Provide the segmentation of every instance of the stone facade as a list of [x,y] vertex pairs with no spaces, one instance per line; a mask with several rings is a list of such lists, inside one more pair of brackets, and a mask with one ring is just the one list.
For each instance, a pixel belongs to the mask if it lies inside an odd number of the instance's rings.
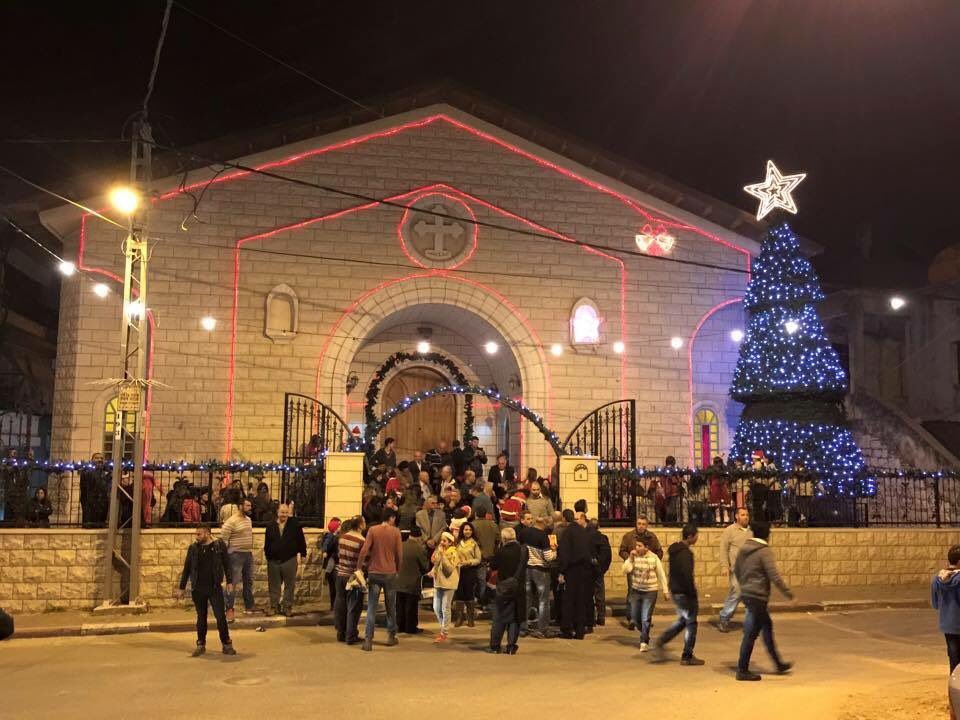
[[[670,453],[682,463],[690,461],[691,370],[688,343],[717,306],[743,294],[745,275],[630,256],[622,260],[563,241],[567,237],[635,252],[635,235],[655,217],[664,219],[676,240],[671,257],[742,268],[756,243],[448,106],[440,104],[242,159],[253,166],[292,159],[274,172],[400,203],[425,203],[516,230],[544,232],[557,241],[480,226],[472,252],[459,247],[450,260],[431,260],[432,246],[401,240],[410,227],[401,208],[372,204],[251,174],[233,180],[228,172],[206,188],[199,217],[180,230],[194,203],[175,189],[181,178],[162,179],[149,226],[155,241],[150,270],[149,304],[153,318],[153,377],[169,386],[151,393],[148,452],[153,459],[223,457],[276,460],[281,451],[283,394],[295,391],[329,403],[351,424],[362,422],[362,397],[372,368],[393,351],[414,345],[398,328],[424,323],[439,329],[433,349],[465,360],[479,380],[521,397],[562,437],[593,407],[626,397],[638,400],[638,463],[658,464]],[[103,447],[103,411],[112,394],[92,383],[116,375],[113,341],[119,312],[118,288],[104,300],[89,291],[107,273],[122,274],[120,234],[101,221],[59,208],[44,214],[44,222],[64,238],[66,256],[95,271],[63,282],[52,455],[84,458]],[[713,397],[730,382],[729,348],[714,350],[703,334],[696,348],[696,386]],[[572,308],[583,296],[594,301],[603,319],[599,346],[571,347],[568,324]],[[545,474],[555,459],[546,443],[526,423],[523,438],[494,438]],[[296,327],[272,333],[266,324],[284,316],[268,307],[268,295],[284,285],[296,294]],[[726,343],[736,312],[713,315],[710,331]],[[477,349],[488,339],[500,344],[501,359],[477,358]],[[471,242],[472,225],[440,235],[443,242]],[[464,317],[483,323],[492,337],[464,332]],[[188,177],[198,192],[210,175],[199,170]],[[219,320],[212,333],[199,328],[204,314]],[[353,371],[362,383],[347,397],[345,383]],[[456,222],[423,215],[426,226]],[[624,355],[612,352],[614,341],[626,340]],[[686,342],[679,352],[669,345],[674,335]],[[565,350],[559,358],[548,351],[555,342]],[[516,374],[516,389],[502,384]]]
[[[944,564],[946,549],[956,542],[956,530],[915,529],[893,530],[834,530],[774,529],[771,543],[781,571],[789,584],[800,587],[877,586],[877,598],[882,597],[887,586],[925,587],[933,573]],[[101,557],[106,532],[81,530],[0,530],[0,606],[15,613],[39,612],[65,608],[90,609],[100,603]],[[142,553],[142,595],[151,606],[164,607],[177,604],[173,598],[188,545],[193,539],[193,530],[148,530],[143,533]],[[716,598],[725,591],[727,579],[719,557],[719,530],[703,529],[695,549],[697,582],[702,594]],[[320,598],[322,579],[317,542],[323,531],[306,529],[309,559],[297,588],[298,602],[317,602]],[[606,529],[615,557],[606,579],[608,598],[616,600],[627,591],[616,552],[625,530]],[[255,588],[258,605],[266,605],[266,565],[262,556],[263,530],[256,531],[257,565]],[[679,539],[679,529],[654,529],[665,547]]]

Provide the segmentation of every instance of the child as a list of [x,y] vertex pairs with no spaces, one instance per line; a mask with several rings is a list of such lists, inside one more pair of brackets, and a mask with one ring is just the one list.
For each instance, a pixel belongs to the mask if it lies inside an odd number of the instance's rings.
[[947,557],[948,566],[940,571],[933,577],[931,585],[931,606],[939,611],[939,627],[945,637],[951,674],[960,662],[960,545],[955,545],[949,549]]

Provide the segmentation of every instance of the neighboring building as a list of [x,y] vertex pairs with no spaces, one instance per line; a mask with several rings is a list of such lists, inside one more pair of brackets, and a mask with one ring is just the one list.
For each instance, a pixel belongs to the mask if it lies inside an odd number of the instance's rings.
[[[562,439],[590,409],[623,398],[637,399],[637,463],[658,465],[668,453],[696,464],[729,447],[739,410],[727,395],[738,350],[730,331],[744,328],[740,298],[748,281],[745,274],[581,248],[567,239],[726,267],[747,268],[762,229],[742,212],[462,91],[396,99],[384,107],[386,117],[360,123],[355,114],[298,121],[203,147],[207,155],[232,158],[286,175],[450,216],[424,215],[250,174],[226,171],[215,178],[205,167],[190,172],[185,184],[201,201],[197,211],[174,171],[154,183],[159,196],[152,212],[149,305],[154,318],[152,376],[170,387],[152,391],[147,435],[152,459],[225,457],[273,460],[281,455],[285,392],[318,398],[351,425],[363,425],[367,390],[388,357],[426,338],[471,384],[496,385],[504,396],[519,397]],[[117,374],[112,341],[120,312],[118,291],[103,299],[92,294],[90,275],[63,280],[54,426],[54,456],[85,457],[104,448],[111,435],[113,392],[92,383]],[[101,278],[122,272],[119,232],[102,222],[65,206],[44,212],[42,221],[64,241],[66,255]],[[512,464],[549,471],[554,453],[532,425],[496,402],[475,398],[475,426],[487,451],[510,449]],[[398,417],[386,432],[399,437],[403,451],[461,437],[463,397],[434,398]],[[415,361],[399,365],[382,378],[375,414],[417,391],[452,382],[451,367]],[[506,231],[456,221],[458,216],[509,227]],[[219,322],[211,333],[200,328],[199,319],[210,314]],[[555,236],[556,240],[531,237],[530,231]]]

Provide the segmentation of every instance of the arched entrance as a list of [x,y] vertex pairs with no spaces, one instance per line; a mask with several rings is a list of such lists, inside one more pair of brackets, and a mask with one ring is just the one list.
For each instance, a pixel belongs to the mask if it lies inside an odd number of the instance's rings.
[[[381,446],[387,436],[395,437],[397,458],[410,459],[415,451],[436,447],[441,440],[447,442],[459,436],[457,425],[457,398],[452,395],[435,395],[427,401],[412,406],[387,429],[382,430],[377,440],[377,447]],[[381,407],[385,409],[398,405],[406,398],[437,387],[447,381],[439,371],[423,366],[405,367],[389,379],[382,394]]]

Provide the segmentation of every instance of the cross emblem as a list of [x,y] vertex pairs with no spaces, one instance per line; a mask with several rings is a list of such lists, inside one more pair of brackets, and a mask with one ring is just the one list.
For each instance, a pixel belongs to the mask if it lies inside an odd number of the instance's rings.
[[[444,224],[444,217],[434,216],[431,222],[421,220],[414,227],[415,232],[422,237],[433,234],[433,247],[424,250],[423,254],[433,260],[446,260],[452,257],[452,253],[444,246],[444,236],[449,235],[457,239],[464,231],[460,223]],[[430,208],[433,213],[447,214],[447,208],[439,204]]]

